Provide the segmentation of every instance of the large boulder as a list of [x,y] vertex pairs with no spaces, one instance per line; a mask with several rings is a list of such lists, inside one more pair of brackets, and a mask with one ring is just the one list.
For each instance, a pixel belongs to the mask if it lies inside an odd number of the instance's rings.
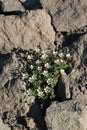
[[86,9],[87,5],[87,1],[85,0],[76,0],[78,1],[74,0],[73,1],[71,0],[53,0],[55,1],[51,0],[40,0],[41,3],[44,9],[48,11],[47,12],[51,15],[53,24],[55,27],[57,31],[66,31],[73,30],[80,27],[84,25],[87,25],[87,13]]
[[87,79],[86,81],[87,77],[87,53],[86,55],[87,51],[87,34],[84,34],[86,35],[79,37],[81,38],[76,39],[78,40],[74,42],[69,46],[68,46],[63,49],[65,52],[65,54],[69,52],[70,52],[70,53],[72,57],[72,59],[70,63],[70,67],[71,69],[68,74],[70,85],[69,84],[71,93],[71,98],[80,100],[81,101],[85,103],[87,103]]
[[84,103],[87,103],[87,79],[86,81],[87,77],[87,53],[86,55],[87,51],[87,34],[85,34],[75,40],[77,41],[72,42],[69,44],[68,45],[66,40],[66,44],[65,48],[64,45],[61,50],[60,48],[60,52],[62,52],[66,55],[68,53],[70,53],[71,57],[71,61],[69,63],[69,69],[65,72],[67,73],[66,75],[62,75],[59,79],[57,90],[58,92],[58,98],[61,100],[65,100],[66,98],[71,99],[75,99],[79,100]]
[[14,48],[19,48],[27,50],[31,49],[35,49],[40,43],[41,47],[41,48],[46,49],[49,45],[49,47],[54,48],[54,43],[55,33],[52,26],[51,25],[51,20],[49,15],[43,10],[36,10],[38,11],[34,11],[26,12],[28,13],[21,18],[20,18],[16,16],[0,16],[0,51],[9,52]]
[[87,130],[87,106],[78,101],[76,101],[70,100],[72,101],[67,101],[59,103],[57,102],[53,102],[51,106],[47,109],[46,114],[46,122],[48,130]]

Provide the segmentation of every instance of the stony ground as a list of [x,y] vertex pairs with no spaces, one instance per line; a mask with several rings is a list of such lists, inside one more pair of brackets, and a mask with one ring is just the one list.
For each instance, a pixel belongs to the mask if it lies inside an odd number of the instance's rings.
[[[4,10],[1,9],[1,3],[0,6],[0,130],[47,130],[87,130],[87,87],[87,0],[68,0],[70,1],[62,0],[56,0],[52,1],[42,0],[11,0],[5,1],[7,0],[2,0],[3,4]],[[43,50],[49,47],[53,49],[53,48],[57,48],[59,52],[63,52],[65,54],[69,52],[72,56],[72,60],[69,65],[71,67],[67,71],[65,76],[61,76],[59,80],[57,92],[58,96],[57,100],[53,102],[50,102],[51,106],[47,107],[45,115],[38,103],[34,97],[28,95],[26,91],[25,84],[22,80],[22,73],[24,70],[24,66],[26,63],[25,59],[27,51],[30,49],[35,49],[39,44]]]

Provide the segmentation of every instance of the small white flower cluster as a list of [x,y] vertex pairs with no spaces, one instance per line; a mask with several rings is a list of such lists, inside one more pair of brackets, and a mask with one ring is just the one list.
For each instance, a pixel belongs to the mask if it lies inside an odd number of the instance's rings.
[[44,53],[43,55],[42,53],[41,59],[44,60],[49,57],[48,56],[48,55]]
[[27,58],[28,60],[32,60],[33,59],[33,55],[28,55]]
[[59,59],[58,59],[54,61],[55,64],[59,64]]
[[32,95],[32,90],[30,89],[28,89],[27,92],[28,95]]
[[46,94],[50,93],[50,87],[48,86],[47,85],[44,89],[44,90]]
[[69,59],[71,58],[71,56],[68,52],[68,54],[66,54],[66,58]]
[[44,96],[44,92],[42,91],[40,87],[39,86],[37,90],[38,96],[42,98]]
[[26,75],[26,74],[23,73],[22,75],[22,79],[25,79]]
[[60,63],[63,63],[65,61],[62,59],[60,59]]
[[64,54],[63,53],[59,53],[59,57],[62,58],[64,57]]
[[61,75],[66,75],[65,70],[65,68],[66,70],[68,66],[67,64],[68,62],[71,58],[70,54],[68,52],[65,56],[61,51],[60,54],[57,50],[53,50],[53,52],[50,48],[50,50],[46,50],[42,51],[41,48],[37,48],[35,51],[31,52],[29,52],[29,55],[27,57],[27,67],[29,68],[25,70],[28,70],[28,76],[25,74],[23,74],[23,78],[24,80],[27,76],[27,80],[25,80],[26,83],[32,86],[28,86],[30,87],[29,92],[33,95],[45,100],[47,99],[51,99],[54,98],[55,94],[54,93],[54,88],[56,85],[58,81],[58,77]]
[[53,55],[56,56],[58,55],[58,52],[57,51],[53,51]]
[[46,68],[50,68],[51,67],[49,63],[47,63],[44,65]]
[[43,75],[47,77],[48,75],[48,71],[44,70],[43,73]]
[[47,83],[49,85],[53,84],[53,79],[52,78],[48,78]]
[[38,65],[42,62],[39,60],[37,60],[36,63]]
[[40,47],[39,49],[38,47],[35,51],[38,53],[42,52],[41,51]]
[[22,73],[22,78],[23,80],[27,78],[29,76],[27,75],[29,74],[25,73],[26,74]]
[[60,69],[61,76],[62,75],[66,75],[65,71],[63,70],[65,69]]
[[28,81],[31,83],[33,83],[37,78],[37,77],[34,73],[31,77],[30,76]]
[[42,70],[42,66],[38,66],[37,70],[38,68],[38,71],[40,71]]
[[35,68],[34,67],[33,65],[30,65],[30,68],[31,70]]
[[49,50],[44,50],[43,49],[42,54],[48,54]]

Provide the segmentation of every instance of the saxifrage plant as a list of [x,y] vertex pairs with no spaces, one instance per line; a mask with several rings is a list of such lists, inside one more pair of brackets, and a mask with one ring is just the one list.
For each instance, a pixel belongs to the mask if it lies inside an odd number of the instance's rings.
[[59,52],[54,50],[48,49],[44,51],[43,52],[39,46],[36,50],[29,51],[28,55],[27,56],[26,72],[24,73],[23,74],[23,78],[26,83],[27,89],[27,93],[28,91],[29,95],[33,95],[33,96],[37,97],[43,101],[51,99],[52,101],[56,96],[55,91],[55,87],[58,81],[58,79],[61,74],[65,74],[65,71],[68,67],[68,62],[71,57],[70,54],[63,55],[65,54],[61,53],[57,53]]

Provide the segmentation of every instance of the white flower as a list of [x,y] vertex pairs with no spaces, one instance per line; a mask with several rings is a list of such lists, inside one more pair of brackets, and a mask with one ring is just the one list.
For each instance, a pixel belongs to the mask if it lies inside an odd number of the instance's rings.
[[50,68],[50,65],[51,64],[47,63],[44,65],[46,68]]
[[47,76],[48,75],[48,71],[44,70],[43,73],[44,76]]
[[33,90],[29,89],[26,91],[28,95],[32,95],[32,91]]
[[38,53],[40,53],[41,49],[39,48],[37,48],[36,51]]
[[22,73],[22,75],[25,79],[26,74]]
[[22,73],[22,78],[25,79],[26,75],[27,74]]
[[69,53],[67,55],[66,53],[66,58],[70,58],[71,57]]
[[30,66],[31,71],[34,67],[33,65],[30,65]]
[[40,86],[39,88],[38,86],[37,92],[40,92],[41,90]]
[[59,59],[58,59],[53,62],[57,64],[59,63]]
[[41,63],[39,59],[38,61],[37,59],[36,64],[40,64]]
[[32,76],[31,78],[30,76],[28,81],[31,83],[33,83],[33,81]]
[[56,55],[59,53],[57,51],[53,51],[53,55],[57,56]]
[[47,54],[43,54],[41,57],[41,59],[45,59],[49,56]]
[[47,85],[44,89],[45,93],[50,93],[50,89]]
[[34,73],[31,77],[30,76],[28,81],[31,83],[33,83],[37,78],[37,77]]
[[52,79],[48,78],[47,83],[49,86],[51,84],[51,80]]
[[59,57],[62,58],[63,58],[64,54],[63,56],[63,53],[59,53]]
[[42,92],[38,92],[38,96],[40,97],[44,97],[44,93]]
[[61,58],[60,61],[62,64],[64,62]]
[[37,75],[35,74],[33,74],[32,77],[33,80],[36,80],[37,79]]
[[61,75],[65,75],[66,74],[64,70],[65,69],[61,69],[60,71]]
[[37,92],[38,92],[38,96],[41,97],[45,96],[44,95],[44,94],[40,87],[38,87]]
[[27,74],[22,73],[22,78],[23,80],[27,78],[28,78],[28,74],[26,73]]
[[42,54],[46,54],[48,51],[49,50],[44,50],[43,49]]
[[48,78],[47,83],[49,85],[53,83],[53,79],[52,78]]
[[33,59],[33,55],[28,55],[27,58],[29,60]]
[[38,66],[37,70],[38,68],[38,71],[40,71],[42,70],[42,67]]

